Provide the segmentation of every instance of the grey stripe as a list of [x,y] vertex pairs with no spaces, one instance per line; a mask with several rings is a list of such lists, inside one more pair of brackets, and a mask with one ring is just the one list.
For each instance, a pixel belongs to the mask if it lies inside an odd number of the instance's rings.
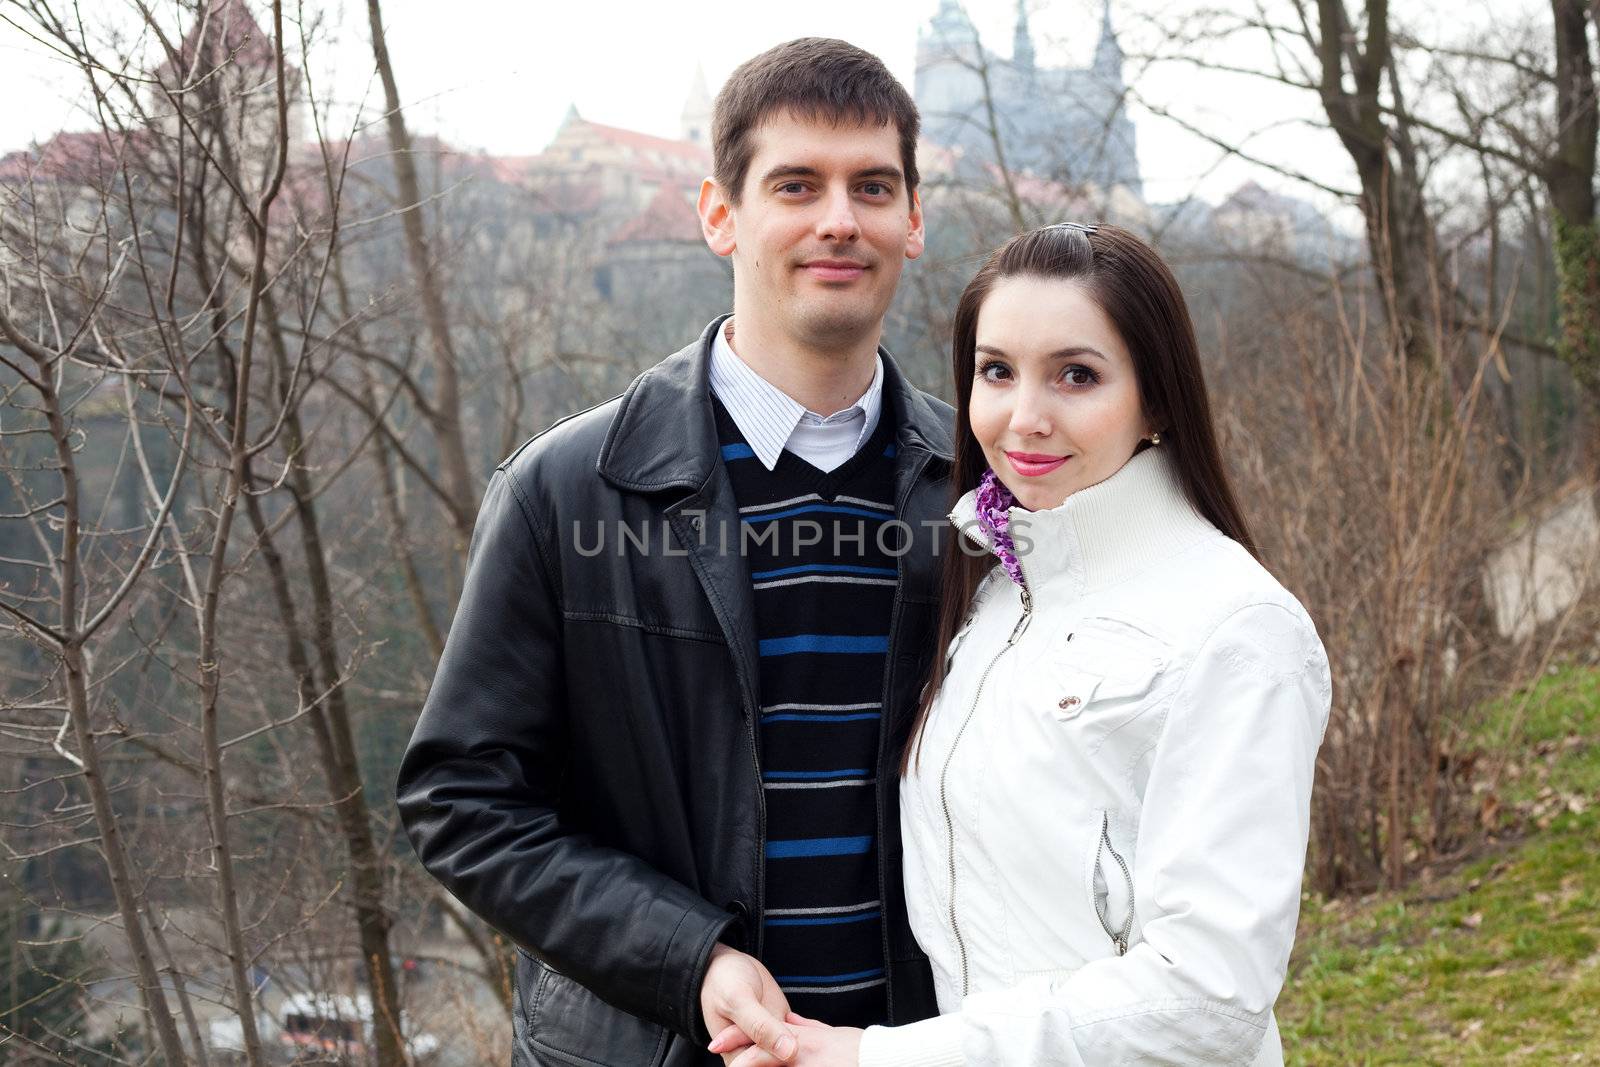
[[752,589],[762,589],[814,582],[841,584],[855,584],[893,586],[897,584],[897,579],[881,578],[868,578],[843,575],[811,575],[752,583]]
[[892,513],[894,509],[892,505],[841,494],[836,496],[834,500],[858,504]]
[[858,787],[876,784],[876,777],[866,779],[850,779],[814,782],[810,781],[782,782],[763,782],[763,789],[816,789],[846,787]]
[[867,901],[866,904],[846,904],[841,907],[771,907],[765,911],[770,915],[848,915],[852,912],[868,912],[883,904],[883,901]]
[[871,988],[886,984],[886,978],[881,977],[876,979],[855,983],[833,986],[820,987],[812,986],[780,986],[781,990],[786,993],[836,993]]
[[764,714],[781,711],[856,711],[874,709],[880,707],[879,702],[867,702],[863,703],[837,704],[802,703],[786,703],[762,706],[760,710]]
[[811,493],[768,504],[744,506],[739,509],[740,514],[750,514],[762,511],[782,508],[793,504],[817,501],[821,501],[821,496],[815,493]]

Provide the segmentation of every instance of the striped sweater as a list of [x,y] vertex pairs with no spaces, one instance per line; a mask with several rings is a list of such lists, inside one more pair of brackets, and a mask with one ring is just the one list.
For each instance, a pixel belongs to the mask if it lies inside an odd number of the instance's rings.
[[742,542],[754,590],[761,704],[760,745],[767,828],[763,959],[796,1012],[837,1025],[864,1026],[885,1021],[885,948],[878,885],[877,768],[883,680],[901,539],[893,521],[893,413],[883,411],[876,430],[855,456],[827,474],[786,450],[769,472],[756,457],[719,401],[714,404],[723,457],[740,511]]

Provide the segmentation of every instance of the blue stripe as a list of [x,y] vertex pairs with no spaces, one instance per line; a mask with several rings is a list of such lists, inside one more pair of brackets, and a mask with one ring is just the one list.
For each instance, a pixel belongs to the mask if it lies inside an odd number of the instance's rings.
[[743,459],[754,458],[755,454],[752,448],[746,444],[729,444],[721,447],[721,456],[724,461],[730,461]]
[[759,655],[765,657],[809,652],[855,654],[886,653],[888,647],[887,636],[871,636],[803,634],[784,638],[766,639],[759,641]]
[[895,444],[891,443],[885,449],[882,456],[889,458],[893,458],[896,454],[896,448]]
[[869,836],[778,840],[767,842],[765,853],[766,859],[802,858],[866,854],[870,850],[873,837]]
[[780,780],[811,780],[854,777],[867,777],[870,772],[864,768],[815,771],[766,771],[763,776],[765,780],[773,781]]
[[776,722],[801,721],[810,722],[847,722],[873,720],[881,718],[881,713],[873,712],[871,713],[843,714],[784,714],[763,716],[762,721],[767,723]]
[[855,980],[879,977],[885,973],[883,968],[834,975],[806,976],[774,976],[774,980],[781,984],[809,984],[824,985]]
[[751,579],[757,581],[807,572],[818,573],[837,573],[871,575],[897,577],[899,572],[894,568],[875,567],[856,565],[832,564],[808,564],[752,573]]
[[770,918],[765,920],[765,925],[771,927],[783,927],[844,924],[867,921],[879,918],[882,912],[875,910],[867,913],[836,916],[794,917]]
[[856,507],[815,504],[802,506],[779,512],[741,516],[741,521],[747,524],[772,520],[813,512],[822,512],[861,516],[877,519],[886,519],[892,517],[884,512],[872,511]]

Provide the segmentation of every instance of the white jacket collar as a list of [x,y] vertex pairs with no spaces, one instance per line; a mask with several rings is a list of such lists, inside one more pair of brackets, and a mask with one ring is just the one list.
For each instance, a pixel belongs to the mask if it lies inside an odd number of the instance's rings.
[[[1157,445],[1138,453],[1108,479],[1072,494],[1057,508],[1034,512],[1017,505],[1010,509],[1011,529],[1028,590],[1037,594],[1048,584],[1054,597],[1076,597],[1114,584],[1219,532],[1188,500],[1168,452]],[[948,518],[985,549],[991,547],[977,520],[975,488],[961,496]]]

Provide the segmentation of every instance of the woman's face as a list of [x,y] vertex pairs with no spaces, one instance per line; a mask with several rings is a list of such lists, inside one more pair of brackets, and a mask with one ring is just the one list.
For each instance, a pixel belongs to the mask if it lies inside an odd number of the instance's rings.
[[992,469],[1021,505],[1032,511],[1057,507],[1076,491],[1104,481],[1124,465],[1151,430],[1142,410],[1132,357],[1108,316],[1077,281],[1014,275],[997,281],[980,308],[976,329],[975,373],[969,408],[970,426]]

